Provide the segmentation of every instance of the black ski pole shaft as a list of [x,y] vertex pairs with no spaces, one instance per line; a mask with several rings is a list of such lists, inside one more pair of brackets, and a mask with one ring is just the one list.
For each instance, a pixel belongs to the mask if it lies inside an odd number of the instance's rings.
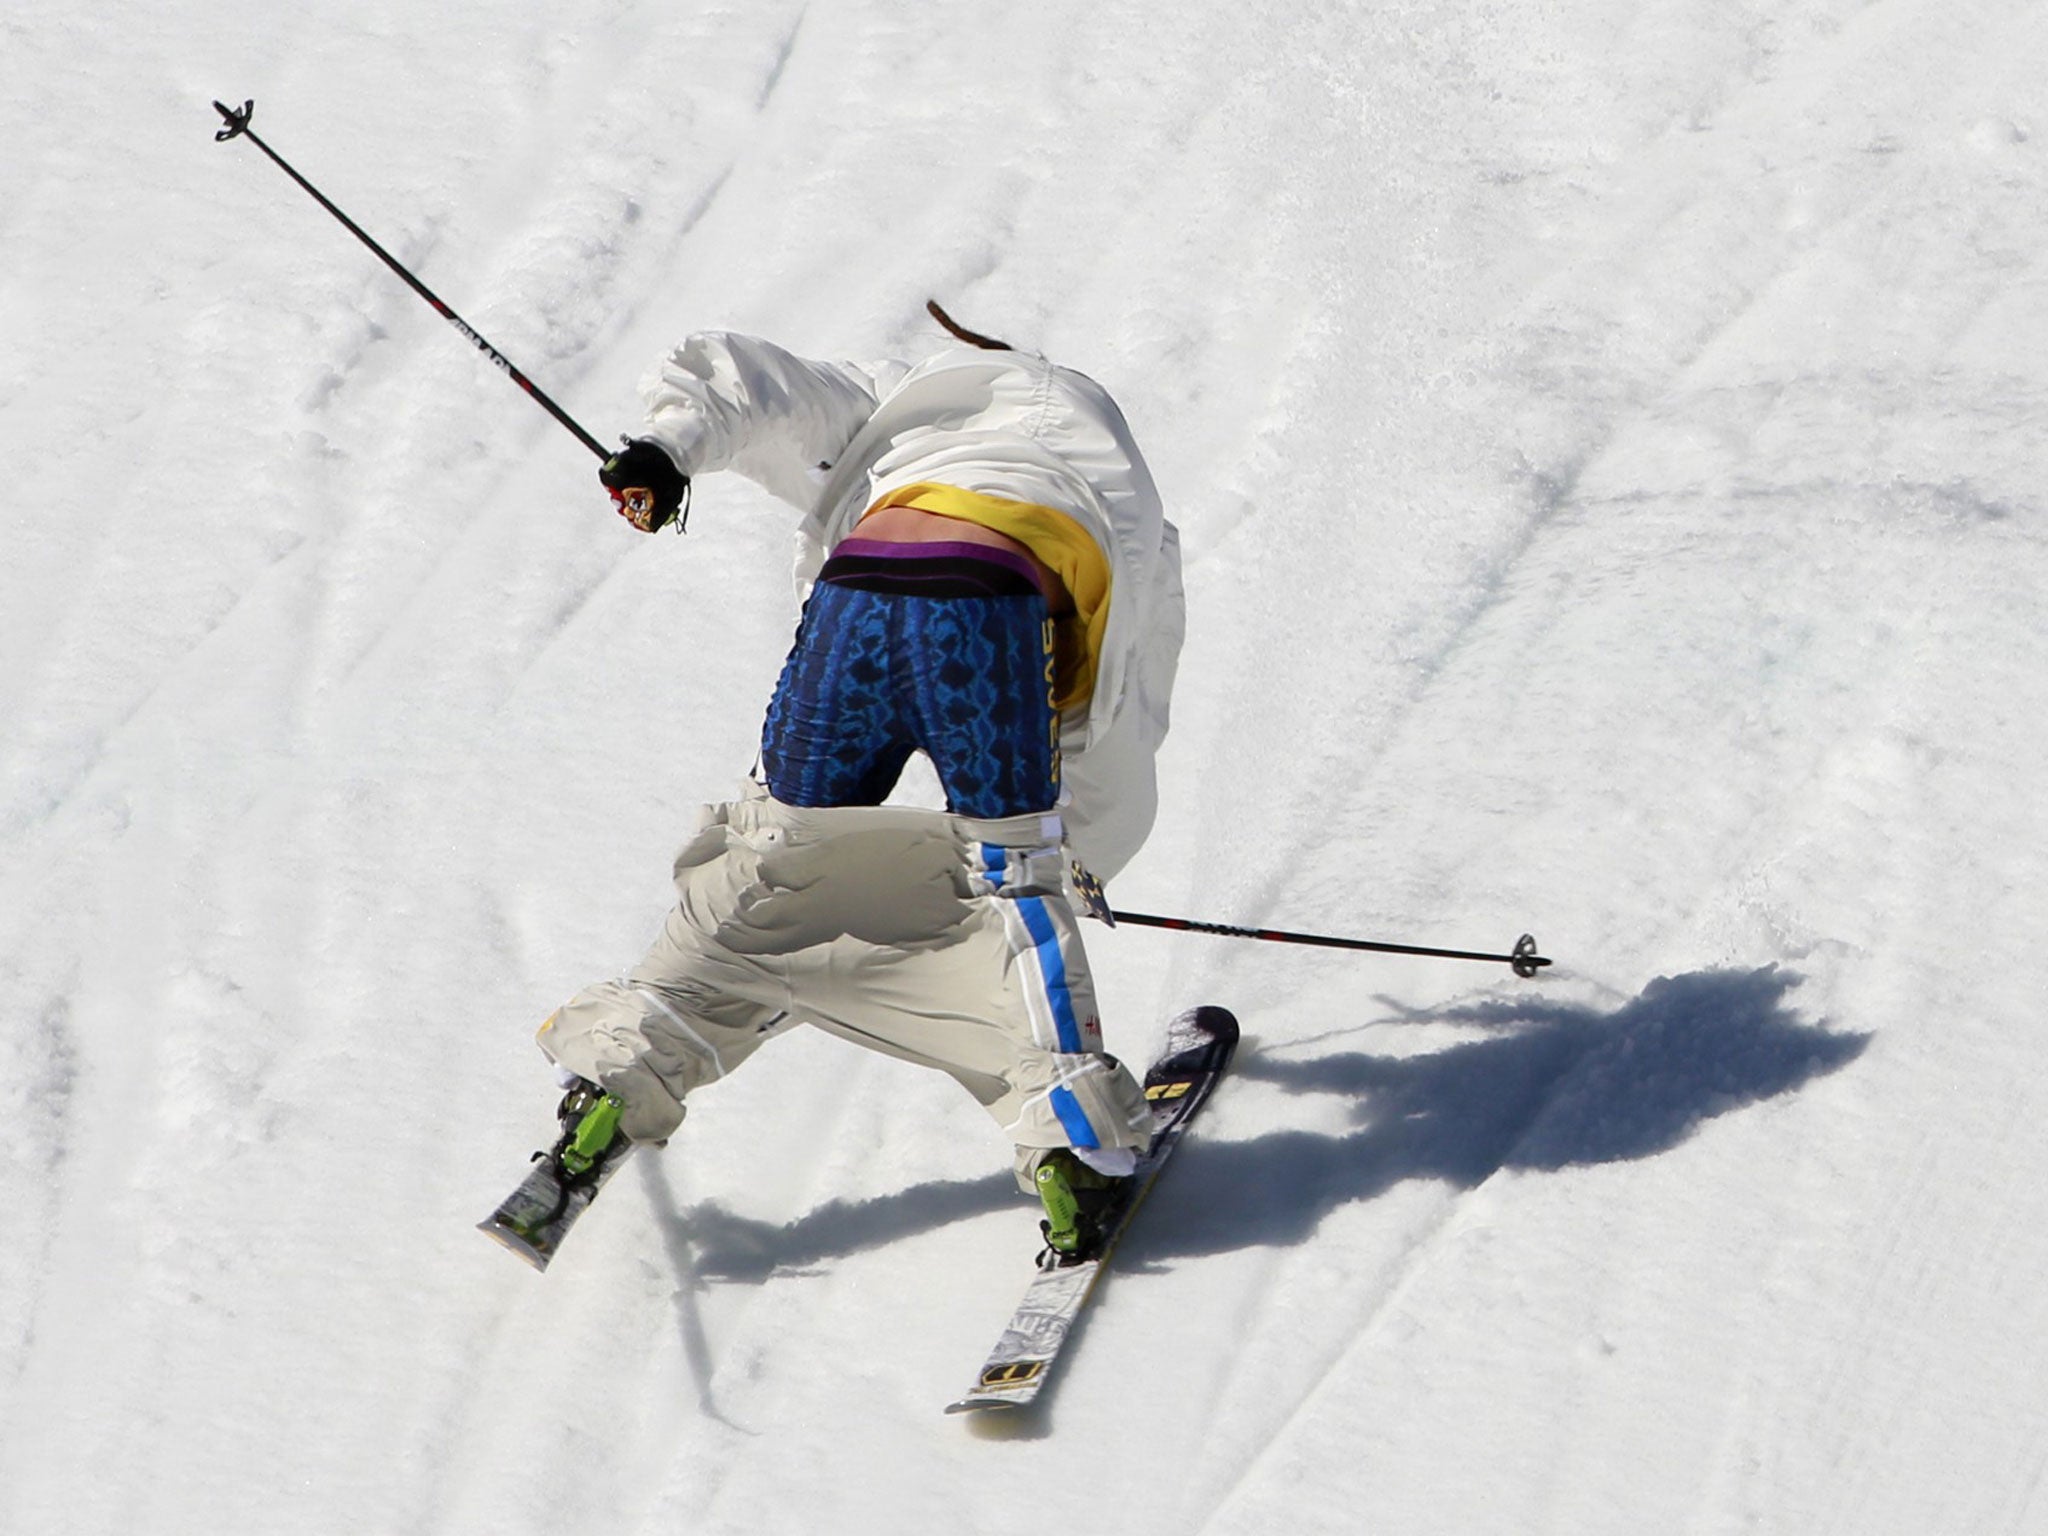
[[602,460],[611,453],[488,341],[267,144],[250,126],[253,99],[237,111],[216,100],[213,104],[228,125],[215,133],[217,142],[245,136],[404,281],[418,295],[563,426]]
[[1509,964],[1518,976],[1531,977],[1554,962],[1538,953],[1533,935],[1523,935],[1509,953],[1497,954],[1400,944],[1259,928],[1247,928],[1183,918],[1119,911],[1112,913],[1116,923],[1195,932],[1265,941],[1373,952]]

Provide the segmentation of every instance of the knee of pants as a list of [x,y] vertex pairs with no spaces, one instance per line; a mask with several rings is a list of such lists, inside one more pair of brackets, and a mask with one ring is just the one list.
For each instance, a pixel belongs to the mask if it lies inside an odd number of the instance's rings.
[[618,1096],[626,1108],[620,1127],[631,1140],[663,1140],[679,1126],[687,1093],[735,1068],[765,1038],[774,1020],[755,1016],[769,1011],[745,1008],[746,1018],[723,1026],[686,1013],[660,995],[659,989],[643,983],[605,982],[585,989],[549,1018],[537,1039],[549,1059]]

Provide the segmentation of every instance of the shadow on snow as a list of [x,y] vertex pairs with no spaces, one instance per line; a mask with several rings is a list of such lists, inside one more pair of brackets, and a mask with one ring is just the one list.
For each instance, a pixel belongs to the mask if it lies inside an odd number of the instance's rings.
[[1304,1241],[1328,1212],[1415,1178],[1473,1189],[1501,1169],[1548,1170],[1649,1158],[1677,1146],[1707,1119],[1789,1092],[1858,1058],[1870,1036],[1835,1032],[1802,1021],[1785,1000],[1801,977],[1773,966],[1751,971],[1708,971],[1655,980],[1637,998],[1612,1011],[1538,1001],[1503,1000],[1409,1015],[1410,1021],[1484,1028],[1488,1035],[1423,1056],[1391,1057],[1359,1052],[1295,1059],[1255,1054],[1241,1062],[1237,1075],[1297,1092],[1348,1096],[1358,1129],[1343,1135],[1277,1131],[1240,1143],[1187,1143],[1181,1190],[1200,1182],[1201,1200],[1175,1201],[1174,1219],[1146,1232],[1146,1256],[1160,1258]]
[[[1771,966],[1753,971],[1708,971],[1655,980],[1633,1001],[1611,1011],[1518,998],[1404,1015],[1404,1022],[1478,1028],[1483,1036],[1423,1055],[1389,1056],[1357,1051],[1301,1057],[1262,1053],[1248,1036],[1232,1078],[1274,1084],[1291,1093],[1345,1096],[1358,1129],[1347,1132],[1277,1131],[1239,1142],[1206,1141],[1198,1129],[1181,1151],[1134,1248],[1147,1261],[1308,1240],[1327,1213],[1411,1179],[1439,1180],[1470,1189],[1502,1169],[1547,1170],[1652,1157],[1679,1144],[1705,1120],[1787,1092],[1856,1060],[1870,1038],[1804,1023],[1786,1003],[1798,975]],[[670,1218],[689,1233],[701,1278],[747,1280],[814,1265],[998,1209],[1017,1208],[1022,1243],[1029,1209],[1006,1171],[979,1179],[933,1183],[872,1200],[831,1202],[784,1226],[746,1220],[708,1204]]]

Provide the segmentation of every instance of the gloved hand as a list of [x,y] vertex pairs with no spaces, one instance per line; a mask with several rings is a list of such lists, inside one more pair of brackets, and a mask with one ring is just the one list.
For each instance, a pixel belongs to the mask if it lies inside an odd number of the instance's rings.
[[670,524],[684,503],[690,482],[662,447],[652,439],[634,439],[604,461],[598,472],[601,483],[607,488],[621,516],[642,531],[652,533]]

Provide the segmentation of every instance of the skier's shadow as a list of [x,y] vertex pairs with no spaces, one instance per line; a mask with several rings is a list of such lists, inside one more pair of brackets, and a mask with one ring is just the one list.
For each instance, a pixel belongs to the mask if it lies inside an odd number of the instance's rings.
[[1654,981],[1634,999],[1612,1011],[1532,1000],[1506,999],[1406,1016],[1416,1022],[1447,1023],[1483,1030],[1482,1036],[1430,1054],[1394,1057],[1355,1052],[1298,1057],[1279,1050],[1248,1055],[1234,1071],[1246,1079],[1276,1084],[1290,1093],[1345,1095],[1357,1130],[1336,1134],[1278,1131],[1236,1143],[1189,1139],[1169,1197],[1174,1219],[1150,1225],[1139,1246],[1144,1260],[1156,1261],[1258,1245],[1292,1245],[1308,1239],[1326,1214],[1410,1179],[1437,1180],[1469,1190],[1504,1168],[1543,1171],[1653,1157],[1680,1144],[1708,1120],[1790,1092],[1857,1059],[1871,1037],[1808,1024],[1785,1001],[1800,976],[1775,966],[1749,971],[1703,971]]
[[[1433,1179],[1470,1189],[1503,1168],[1546,1170],[1651,1157],[1678,1145],[1706,1120],[1790,1092],[1857,1059],[1870,1037],[1805,1023],[1785,1001],[1800,977],[1771,966],[1753,971],[1705,971],[1654,981],[1635,999],[1611,1011],[1522,997],[1393,1016],[1402,1023],[1459,1025],[1480,1035],[1430,1054],[1395,1056],[1353,1051],[1309,1055],[1293,1044],[1262,1049],[1247,1037],[1232,1078],[1276,1085],[1290,1093],[1346,1096],[1355,1131],[1279,1131],[1236,1142],[1197,1131],[1183,1147],[1127,1259],[1145,1264],[1251,1246],[1286,1246],[1310,1239],[1325,1215],[1410,1179]],[[749,1280],[812,1266],[971,1217],[1014,1206],[1025,1228],[1029,1212],[1007,1171],[977,1179],[930,1183],[873,1200],[828,1202],[786,1226],[753,1221],[708,1204],[677,1215],[695,1246],[697,1274],[706,1279]]]

